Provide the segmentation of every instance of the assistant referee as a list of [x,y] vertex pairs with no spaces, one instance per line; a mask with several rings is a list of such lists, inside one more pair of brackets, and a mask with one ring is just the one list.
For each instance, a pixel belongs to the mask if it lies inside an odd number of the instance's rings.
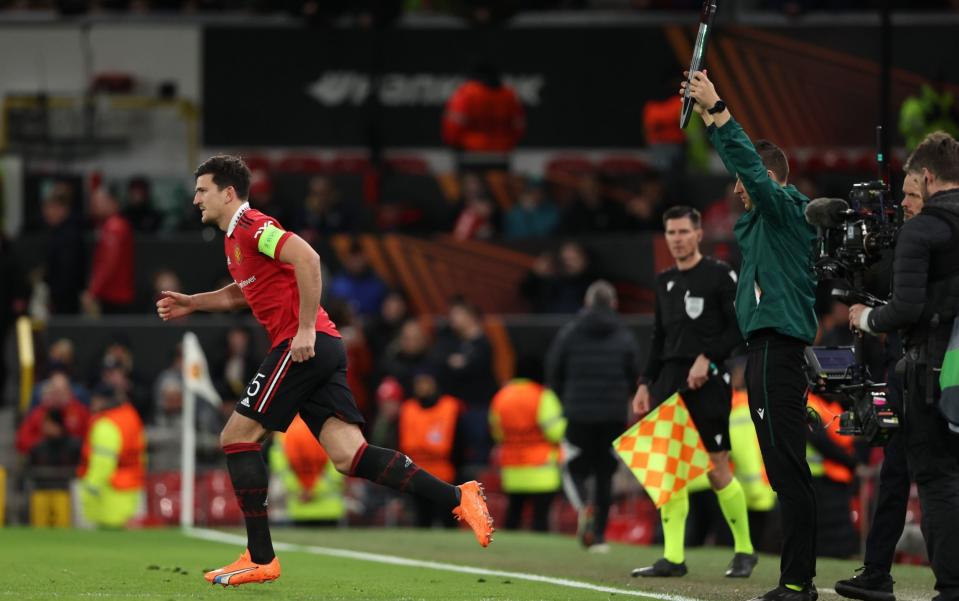
[[[731,471],[729,461],[730,441],[729,426],[732,398],[729,377],[721,367],[726,358],[742,343],[734,308],[737,275],[728,264],[702,255],[699,246],[702,240],[701,215],[696,209],[677,205],[666,211],[663,217],[667,247],[677,264],[658,275],[655,284],[655,318],[649,358],[633,402],[634,412],[644,414],[676,392],[680,392],[713,463],[708,478],[734,539],[735,554],[725,573],[726,577],[749,577],[758,560],[751,543],[746,497],[742,487]],[[687,572],[684,557],[685,522],[689,511],[688,490],[684,488],[674,494],[661,508],[665,555],[651,566],[633,570],[632,576],[655,577],[684,576]]]
[[[787,183],[789,168],[784,152],[769,141],[752,142],[732,116],[704,72],[694,72],[689,84],[690,94],[707,127],[709,137],[729,172],[737,178],[735,192],[742,200],[746,210],[733,229],[743,255],[736,297],[737,320],[747,343],[747,385],[750,407],[769,480],[779,499],[784,535],[779,586],[756,599],[763,601],[814,601],[819,597],[813,582],[816,558],[816,501],[810,472],[805,456],[806,434],[804,347],[814,341],[817,329],[813,256],[816,231],[803,217],[809,199]],[[688,84],[682,83],[681,95]]]

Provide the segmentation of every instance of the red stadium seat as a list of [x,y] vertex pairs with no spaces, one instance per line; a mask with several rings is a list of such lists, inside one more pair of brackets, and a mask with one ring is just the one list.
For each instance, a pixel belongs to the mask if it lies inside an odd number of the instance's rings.
[[290,173],[312,174],[325,172],[328,166],[320,159],[314,156],[308,155],[289,155],[278,161],[276,165],[276,170],[281,172]]

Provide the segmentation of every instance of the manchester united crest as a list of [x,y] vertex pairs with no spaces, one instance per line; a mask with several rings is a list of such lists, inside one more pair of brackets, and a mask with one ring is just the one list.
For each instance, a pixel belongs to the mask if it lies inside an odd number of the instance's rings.
[[236,263],[238,264],[242,262],[242,254],[241,249],[239,244],[234,246],[233,253],[233,257]]

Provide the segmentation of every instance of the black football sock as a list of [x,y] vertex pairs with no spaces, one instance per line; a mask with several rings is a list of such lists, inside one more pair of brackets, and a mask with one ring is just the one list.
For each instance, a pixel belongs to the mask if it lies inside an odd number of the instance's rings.
[[460,492],[458,487],[442,481],[418,466],[406,455],[394,450],[382,448],[364,443],[357,452],[353,459],[350,476],[360,477],[402,492],[407,492],[430,500],[437,504],[450,510],[459,505]]
[[265,463],[261,453],[261,445],[257,443],[237,443],[224,446],[228,468],[238,503],[244,516],[248,538],[248,548],[253,562],[259,564],[269,564],[275,556],[269,528],[267,504],[268,477]]

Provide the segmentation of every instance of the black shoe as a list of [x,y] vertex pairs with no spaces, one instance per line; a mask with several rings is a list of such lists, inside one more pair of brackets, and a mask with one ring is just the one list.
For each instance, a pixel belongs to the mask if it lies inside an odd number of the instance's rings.
[[818,592],[814,584],[810,584],[804,591],[795,591],[784,586],[780,586],[761,595],[749,601],[817,601],[818,597]]
[[650,566],[634,569],[631,573],[631,577],[678,577],[685,576],[688,570],[684,562],[680,563],[673,563],[663,557]]
[[758,554],[735,553],[724,575],[730,578],[748,578],[751,574],[758,561]]
[[859,574],[851,578],[837,581],[834,588],[839,595],[849,598],[867,601],[896,601],[893,592],[893,586],[894,582],[889,573],[871,566],[865,566],[858,569]]

